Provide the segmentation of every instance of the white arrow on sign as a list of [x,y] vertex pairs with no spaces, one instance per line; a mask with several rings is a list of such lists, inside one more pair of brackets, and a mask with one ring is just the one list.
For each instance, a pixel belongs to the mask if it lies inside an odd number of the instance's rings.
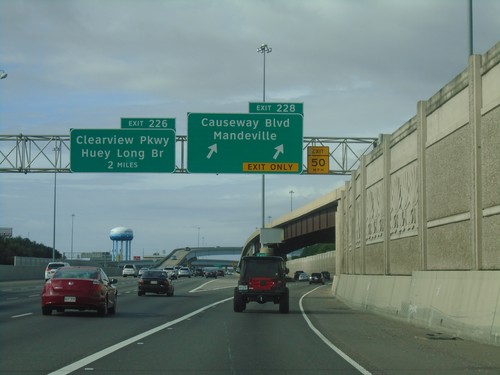
[[282,144],[274,148],[276,149],[276,153],[274,154],[273,159],[277,159],[277,157],[278,157],[280,153],[284,153],[284,145]]
[[207,156],[207,160],[208,158],[209,160],[214,152],[217,153],[217,144],[212,144],[214,145],[209,146],[210,151]]

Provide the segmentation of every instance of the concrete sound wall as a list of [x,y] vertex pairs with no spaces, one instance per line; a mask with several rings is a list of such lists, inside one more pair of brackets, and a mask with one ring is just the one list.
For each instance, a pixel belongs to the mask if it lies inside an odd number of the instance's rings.
[[[428,100],[418,102],[416,115],[392,134],[381,135],[379,146],[361,160],[360,167],[345,186],[337,214],[337,253],[336,270],[338,286],[335,293],[344,300],[359,303],[377,298],[372,294],[361,296],[353,286],[358,280],[380,280],[399,290],[400,298],[391,302],[401,314],[411,297],[407,294],[420,288],[422,292],[433,285],[422,280],[451,280],[440,293],[453,293],[454,302],[464,302],[460,276],[470,281],[479,278],[481,282],[472,282],[468,290],[480,299],[474,301],[485,307],[491,305],[484,298],[499,298],[500,272],[500,43],[483,55],[470,56],[467,68]],[[455,319],[442,319],[443,323],[455,320],[448,328],[473,325],[476,320],[472,314],[489,313],[469,309],[470,315]],[[437,315],[442,314],[425,300],[418,300],[417,311],[425,310]],[[500,319],[492,319],[492,335],[500,335]],[[372,305],[379,306],[378,311],[393,311],[392,307],[382,308],[384,301],[378,301]],[[493,296],[483,292],[483,288],[493,291]],[[342,287],[343,279],[348,283],[352,287]],[[452,309],[446,309],[446,313],[453,314]],[[415,319],[420,322],[427,319]]]

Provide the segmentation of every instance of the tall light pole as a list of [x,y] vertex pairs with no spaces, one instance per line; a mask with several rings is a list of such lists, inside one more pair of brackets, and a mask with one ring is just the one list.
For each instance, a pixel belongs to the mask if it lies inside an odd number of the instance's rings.
[[200,227],[197,227],[198,231],[198,237],[197,246],[199,249],[200,245]]
[[54,192],[53,213],[53,238],[52,257],[52,261],[55,261],[55,252],[56,230],[56,205],[57,199],[56,195],[57,189],[57,167],[58,163],[59,153],[61,149],[58,145],[52,150],[55,151],[55,160],[54,165],[55,169],[54,174]]
[[290,195],[290,211],[293,211],[293,194],[296,193],[292,190],[289,191]]
[[75,214],[70,215],[72,216],[72,220],[71,233],[71,259],[73,259],[73,240],[74,236],[73,238],[74,232],[74,220]]
[[[268,47],[268,45],[266,44],[262,44],[256,51],[263,54],[263,102],[265,102],[265,91],[266,65],[265,63],[266,59],[266,54],[272,52],[272,48]],[[262,226],[260,227],[264,228],[265,226],[265,176],[263,173],[262,178]]]

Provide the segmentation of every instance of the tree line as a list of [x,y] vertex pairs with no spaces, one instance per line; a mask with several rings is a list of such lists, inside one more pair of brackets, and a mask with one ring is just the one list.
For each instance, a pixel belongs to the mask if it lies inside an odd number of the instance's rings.
[[[13,265],[15,256],[46,258],[52,258],[52,248],[36,242],[34,242],[26,238],[19,237],[6,237],[0,236],[0,264],[5,265]],[[61,254],[56,249],[55,254],[55,259],[61,258]]]

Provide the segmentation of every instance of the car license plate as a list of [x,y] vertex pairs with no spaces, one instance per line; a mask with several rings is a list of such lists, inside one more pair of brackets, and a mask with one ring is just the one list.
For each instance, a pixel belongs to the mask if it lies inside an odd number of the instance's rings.
[[158,284],[158,281],[154,280],[153,281],[152,279],[151,284]]
[[65,296],[64,298],[64,302],[76,302],[76,297],[72,296]]
[[244,291],[248,290],[248,286],[246,285],[239,285],[238,288],[240,291]]

